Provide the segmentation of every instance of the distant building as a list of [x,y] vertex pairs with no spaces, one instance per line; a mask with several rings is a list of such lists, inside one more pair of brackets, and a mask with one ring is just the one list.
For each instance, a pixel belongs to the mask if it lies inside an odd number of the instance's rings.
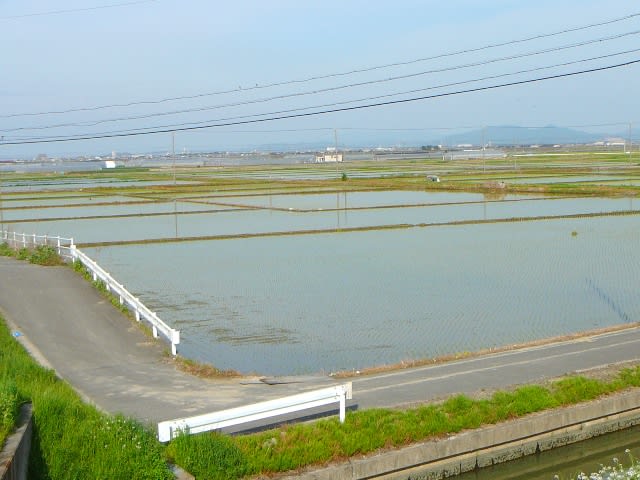
[[341,154],[327,154],[329,153],[322,155],[316,155],[315,158],[315,162],[318,163],[330,163],[343,162],[343,155]]
[[614,138],[606,138],[605,141],[606,146],[625,146],[626,144],[626,140],[622,138],[612,137]]
[[112,160],[108,160],[104,162],[103,168],[106,169],[112,169],[116,168],[116,162]]

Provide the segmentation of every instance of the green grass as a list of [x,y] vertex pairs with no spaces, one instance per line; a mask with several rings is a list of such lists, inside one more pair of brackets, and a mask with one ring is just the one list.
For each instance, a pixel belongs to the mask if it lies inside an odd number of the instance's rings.
[[11,434],[16,425],[20,401],[15,381],[11,378],[5,377],[0,377],[0,448],[1,448],[9,434]]
[[0,246],[0,256],[14,257],[19,260],[25,260],[31,263],[46,266],[56,266],[65,264],[64,260],[59,256],[55,248],[50,246],[42,245],[37,246],[35,249],[23,248],[16,250],[11,247],[6,243],[2,243]]
[[10,334],[4,323],[0,321],[0,407],[2,418],[14,418],[17,403],[32,401],[34,414],[34,434],[30,466],[30,478],[58,480],[56,479],[168,479],[173,477],[166,465],[162,446],[155,440],[155,433],[144,428],[133,420],[118,416],[111,416],[99,412],[93,407],[83,403],[74,390],[65,382],[58,379],[53,372],[38,366]]
[[[120,303],[119,298],[111,293],[107,290],[105,282],[99,279],[98,280],[94,280],[89,270],[84,266],[80,260],[75,260],[71,265],[74,271],[82,276],[85,280],[89,282],[117,309],[127,317],[132,318],[131,312],[129,310],[126,305]],[[149,333],[145,330],[146,333]]]
[[579,377],[570,377],[554,382],[548,387],[537,385],[525,386],[512,391],[495,392],[489,399],[475,400],[463,395],[455,396],[440,404],[427,405],[407,410],[373,409],[348,413],[344,425],[334,418],[311,423],[285,426],[279,429],[248,436],[225,437],[215,433],[180,437],[168,444],[167,455],[200,479],[231,479],[242,475],[269,474],[296,469],[311,465],[321,465],[346,459],[355,455],[372,453],[381,449],[396,448],[420,441],[442,437],[448,434],[521,417],[528,414],[593,399],[606,394],[632,387],[640,387],[640,367],[622,370],[611,382]]

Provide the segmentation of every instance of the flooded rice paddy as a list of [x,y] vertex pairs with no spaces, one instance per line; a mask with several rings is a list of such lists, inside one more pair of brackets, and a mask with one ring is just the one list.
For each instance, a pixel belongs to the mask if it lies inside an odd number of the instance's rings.
[[[635,210],[639,201],[631,199],[561,198],[506,198],[502,200],[485,200],[482,195],[462,194],[456,201],[452,194],[423,194],[423,198],[406,204],[389,202],[386,196],[390,192],[371,192],[355,194],[324,194],[304,196],[281,195],[280,198],[255,197],[224,199],[213,197],[196,201],[155,202],[141,203],[58,207],[43,209],[11,209],[5,212],[5,221],[14,222],[14,230],[53,235],[63,232],[72,232],[77,243],[116,242],[120,241],[139,242],[151,239],[172,239],[221,236],[266,235],[275,232],[286,233],[373,228],[388,226],[419,226],[438,225],[454,222],[477,222],[536,217],[603,214]],[[398,192],[404,198],[406,192]]]
[[[159,191],[110,194],[103,192],[50,193],[30,196],[18,187],[2,200],[4,225],[13,231],[74,237],[90,255],[169,324],[181,330],[180,352],[188,357],[212,363],[218,367],[265,374],[290,374],[349,370],[506,345],[637,321],[640,317],[640,300],[636,294],[640,236],[637,198],[573,198],[418,191],[386,191],[296,194],[260,190],[250,194],[185,192],[170,198]],[[131,243],[104,247],[90,244],[107,241]],[[163,240],[167,243],[143,244],[148,240]],[[224,235],[226,239],[196,239]],[[357,232],[344,231],[356,228],[371,229]],[[594,214],[599,217],[566,218]],[[185,238],[198,241],[175,242]]]
[[218,367],[272,374],[286,374],[359,369],[370,366],[493,347],[636,321],[640,316],[640,303],[636,287],[640,233],[637,216],[503,224],[451,226],[437,228],[258,238],[172,244],[141,245],[85,250],[158,312],[160,316],[182,331],[181,351],[187,356],[214,363]]

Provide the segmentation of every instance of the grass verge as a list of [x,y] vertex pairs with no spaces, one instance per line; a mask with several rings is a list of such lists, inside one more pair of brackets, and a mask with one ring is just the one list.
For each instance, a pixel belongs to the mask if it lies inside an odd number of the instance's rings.
[[11,378],[0,377],[0,449],[3,446],[6,439],[12,432],[16,426],[19,408],[21,403],[18,394],[17,387],[14,380]]
[[[107,290],[105,282],[101,280],[94,280],[90,271],[84,266],[80,260],[75,260],[71,265],[74,271],[83,277],[87,281],[91,283],[94,287],[99,292],[118,310],[126,316],[132,319],[132,315],[126,305],[120,303],[119,298],[112,294]],[[143,330],[147,336],[152,336],[149,328]]]
[[163,447],[156,441],[154,432],[148,430],[133,420],[118,416],[107,415],[84,403],[67,383],[58,379],[53,372],[38,366],[10,334],[0,317],[0,398],[2,421],[6,417],[10,420],[16,413],[19,402],[32,401],[34,413],[34,436],[30,464],[30,478],[58,480],[63,479],[168,479],[173,478],[164,460]]
[[569,377],[555,381],[547,386],[537,385],[524,386],[512,391],[498,391],[489,398],[475,400],[463,395],[453,397],[440,404],[430,404],[407,410],[375,409],[347,413],[345,424],[340,424],[337,419],[328,419],[308,424],[289,425],[279,429],[246,436],[226,437],[215,433],[178,437],[167,446],[167,455],[200,479],[228,479],[251,475],[266,475],[344,460],[355,455],[367,454],[381,450],[401,447],[417,442],[441,437],[445,435],[521,417],[531,413],[591,400],[604,395],[640,385],[640,366],[624,369],[609,380],[592,379],[581,376]]
[[2,243],[0,246],[0,256],[6,256],[15,258],[21,260],[25,260],[31,263],[46,266],[53,266],[64,265],[64,261],[58,254],[55,248],[44,245],[40,245],[33,249],[28,248],[14,249],[6,243]]

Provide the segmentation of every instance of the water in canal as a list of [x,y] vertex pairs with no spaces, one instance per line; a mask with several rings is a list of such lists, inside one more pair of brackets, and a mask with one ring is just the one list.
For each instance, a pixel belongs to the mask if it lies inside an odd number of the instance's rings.
[[521,458],[516,460],[471,472],[455,477],[456,480],[553,480],[556,474],[562,480],[575,479],[579,473],[591,474],[599,471],[602,465],[613,465],[614,458],[628,467],[630,463],[629,453],[624,452],[628,449],[635,459],[640,457],[640,425],[629,429],[605,435],[571,445]]

